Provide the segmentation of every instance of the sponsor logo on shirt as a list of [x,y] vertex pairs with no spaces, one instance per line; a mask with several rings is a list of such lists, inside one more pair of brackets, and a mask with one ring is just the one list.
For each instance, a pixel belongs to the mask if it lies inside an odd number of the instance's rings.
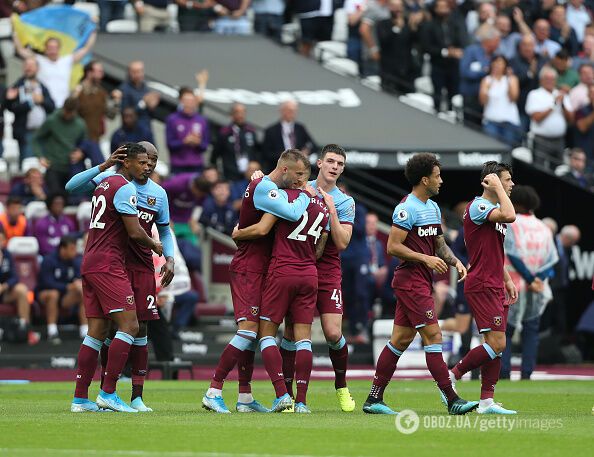
[[495,229],[505,236],[507,231],[507,227],[506,224],[496,223],[495,225]]
[[129,200],[130,204],[135,207],[136,207],[137,203],[137,197],[135,195],[131,195]]
[[435,227],[428,227],[425,229],[422,227],[418,227],[418,235],[422,237],[427,236],[437,236],[437,228]]
[[138,214],[139,219],[148,222],[152,222],[154,217],[155,216],[151,213],[146,212],[144,211],[140,211]]

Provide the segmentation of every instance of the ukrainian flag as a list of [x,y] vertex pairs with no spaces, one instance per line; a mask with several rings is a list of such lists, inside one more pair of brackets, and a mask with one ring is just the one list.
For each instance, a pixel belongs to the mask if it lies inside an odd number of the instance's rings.
[[[43,53],[46,40],[50,38],[58,38],[61,42],[61,55],[67,55],[84,46],[96,27],[90,16],[85,12],[75,9],[70,6],[53,5],[36,9],[21,15],[13,14],[12,21],[14,30],[23,46],[29,46],[38,52]],[[83,64],[91,58],[87,55],[81,64],[76,64],[72,71],[71,85],[72,89],[79,82],[83,73]]]

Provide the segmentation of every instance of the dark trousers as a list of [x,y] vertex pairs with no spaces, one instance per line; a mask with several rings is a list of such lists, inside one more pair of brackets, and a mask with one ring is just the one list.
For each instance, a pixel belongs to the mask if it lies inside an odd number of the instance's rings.
[[159,308],[158,312],[161,319],[157,320],[147,321],[148,329],[148,337],[152,344],[156,359],[159,361],[170,361],[174,359],[173,347],[173,343],[170,330],[167,321]]
[[57,170],[50,167],[47,170],[45,176],[45,180],[48,190],[48,194],[64,193],[65,186],[70,178],[70,171],[65,171]]
[[[540,316],[529,320],[523,321],[521,334],[522,350],[521,375],[523,379],[529,379],[536,366],[538,352],[539,336]],[[511,371],[512,337],[516,328],[508,323],[506,330],[506,348],[502,356],[501,374],[503,378],[508,378]]]
[[478,96],[470,95],[464,95],[464,125],[476,129],[480,129],[482,122],[482,116],[483,108],[479,101]]
[[349,330],[352,335],[357,335],[367,328],[369,313],[371,307],[370,278],[369,270],[367,264],[357,259],[342,260],[342,272],[343,276],[342,283],[342,294],[344,305],[344,310],[348,316],[349,324]]
[[459,92],[459,71],[457,66],[451,65],[437,65],[432,65],[431,74],[431,78],[434,90],[433,99],[434,97],[434,108],[438,111],[440,110],[442,95],[442,90],[444,87],[447,91],[446,102],[447,106],[447,110],[451,110],[451,98]]
[[200,298],[197,292],[192,290],[174,297],[174,311],[173,324],[174,330],[178,331],[188,326],[193,316],[195,307]]

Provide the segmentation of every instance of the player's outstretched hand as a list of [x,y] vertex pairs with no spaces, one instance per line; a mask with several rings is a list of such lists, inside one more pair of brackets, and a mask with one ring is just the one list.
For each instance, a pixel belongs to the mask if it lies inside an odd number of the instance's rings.
[[258,179],[264,177],[264,173],[260,170],[256,170],[251,176],[250,180],[252,181],[256,179]]
[[466,267],[461,263],[463,262],[458,261],[455,266],[458,272],[459,276],[458,282],[460,282],[464,281],[467,275],[467,271]]
[[448,266],[445,261],[438,257],[432,256],[427,256],[425,261],[425,265],[432,270],[436,271],[437,273],[444,274],[448,272]]
[[518,293],[515,285],[513,281],[511,279],[505,282],[505,287],[508,303],[510,305],[515,304],[518,298]]
[[174,261],[172,258],[168,258],[166,262],[162,267],[160,272],[161,280],[160,284],[162,288],[166,287],[170,284],[174,277]]
[[500,178],[495,173],[491,173],[484,178],[481,184],[486,190],[489,190],[494,192],[499,188],[503,188]]
[[163,252],[163,247],[161,242],[159,241],[154,241],[154,245],[152,250],[159,256],[162,256]]

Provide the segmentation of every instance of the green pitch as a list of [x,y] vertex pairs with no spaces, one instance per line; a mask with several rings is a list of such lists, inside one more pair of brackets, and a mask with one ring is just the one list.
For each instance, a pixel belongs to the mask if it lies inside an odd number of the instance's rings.
[[[120,456],[140,457],[325,456],[388,456],[392,457],[443,456],[591,456],[594,439],[594,416],[591,412],[594,401],[594,382],[499,382],[497,399],[507,407],[517,409],[521,414],[512,418],[523,423],[498,422],[496,416],[482,416],[472,413],[459,420],[446,414],[433,383],[429,381],[394,381],[388,388],[386,402],[397,410],[410,409],[418,414],[418,430],[408,436],[397,431],[394,417],[365,415],[360,409],[369,389],[368,381],[352,381],[349,386],[358,406],[354,413],[339,412],[332,382],[312,381],[308,403],[313,411],[312,415],[278,414],[244,414],[216,415],[200,408],[200,400],[207,386],[207,382],[173,381],[167,382],[151,381],[145,387],[145,402],[157,412],[147,414],[93,413],[75,414],[68,412],[74,383],[34,383],[26,385],[0,385],[0,456]],[[274,394],[269,382],[254,382],[255,397],[269,406]],[[479,391],[479,382],[458,383],[460,394],[467,399],[477,398]],[[236,383],[228,382],[225,389],[227,404],[231,410],[236,400]],[[119,392],[123,399],[129,400],[130,384],[122,383]],[[414,427],[415,421],[409,417],[402,421],[405,428]],[[96,394],[98,386],[94,383],[90,392]]]

